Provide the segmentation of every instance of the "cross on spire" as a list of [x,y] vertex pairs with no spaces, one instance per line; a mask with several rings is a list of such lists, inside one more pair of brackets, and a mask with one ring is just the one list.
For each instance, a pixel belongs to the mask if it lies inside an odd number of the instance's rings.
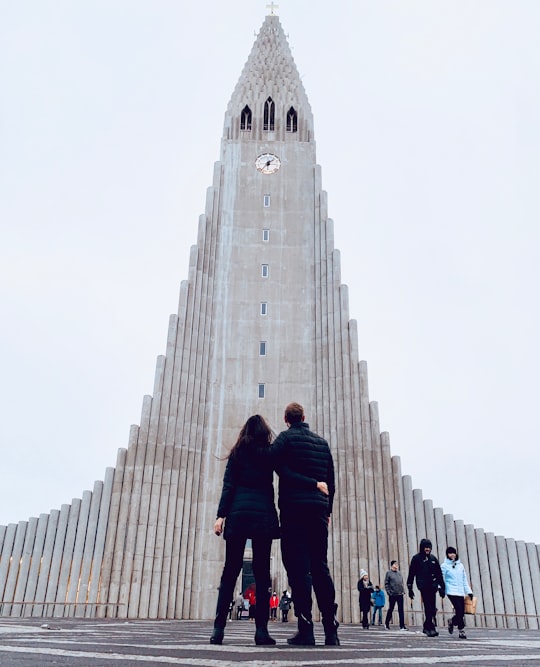
[[274,10],[278,8],[280,6],[276,4],[275,4],[273,0],[272,0],[270,4],[266,5],[267,8],[270,9],[270,15],[274,15]]

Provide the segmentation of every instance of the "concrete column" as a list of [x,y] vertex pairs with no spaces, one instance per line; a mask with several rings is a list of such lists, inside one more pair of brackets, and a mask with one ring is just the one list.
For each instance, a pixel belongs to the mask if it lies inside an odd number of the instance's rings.
[[423,502],[423,514],[425,525],[425,536],[432,541],[432,552],[440,561],[440,556],[439,554],[440,550],[436,533],[435,524],[435,518],[433,504],[432,500],[426,498]]
[[[481,580],[478,553],[476,537],[473,525],[467,524],[464,528],[468,554],[468,580],[473,592],[477,598],[477,612],[480,613],[483,609],[480,592],[481,592]],[[481,626],[480,615],[466,621],[470,625]]]
[[[19,565],[17,578],[13,601],[19,603],[23,603],[25,599],[25,594],[27,586],[32,555],[37,529],[38,519],[32,516],[27,523],[26,532],[21,556]],[[13,605],[11,616],[21,617],[25,615],[25,606],[20,604]]]
[[[5,591],[9,573],[17,529],[17,524],[8,524],[4,537],[2,548],[2,553],[0,559],[0,599],[9,599]],[[1,615],[5,616],[9,615],[8,610],[8,605],[3,605]]]
[[148,614],[149,618],[159,618],[159,605],[162,592],[166,594],[167,588],[163,588],[164,569],[168,570],[170,566],[170,553],[165,566],[166,555],[164,551],[164,546],[167,527],[167,513],[171,484],[173,456],[174,452],[173,441],[174,428],[176,424],[176,413],[178,398],[178,384],[176,380],[176,346],[178,322],[178,316],[171,315],[169,322],[169,330],[167,340],[166,365],[164,383],[164,396],[161,405],[158,435],[159,459],[161,463],[159,477],[154,474],[151,503],[157,516],[153,557],[153,562],[148,561],[149,554],[145,552],[145,571],[149,572],[149,599]]
[[[482,585],[482,594],[484,601],[485,612],[490,613],[486,600],[492,599],[491,608],[491,613],[502,614],[499,616],[495,616],[495,621],[496,627],[507,627],[505,612],[505,604],[501,576],[501,570],[499,567],[499,558],[497,546],[494,534],[481,531],[484,536],[487,554],[488,569],[484,570],[481,565]],[[480,559],[484,553],[478,544],[478,551]],[[477,530],[477,535],[480,531],[481,530]]]
[[479,612],[485,612],[484,623],[487,627],[497,627],[497,620],[494,615],[495,611],[494,601],[492,587],[492,569],[490,565],[491,556],[489,552],[486,536],[483,529],[475,529],[476,549],[478,560],[478,567],[480,579],[480,586],[472,591],[477,595],[477,608]]
[[[40,568],[42,561],[46,556],[43,552],[49,516],[46,514],[41,514],[38,520],[35,539],[31,556],[31,560],[27,583],[24,595],[24,601],[27,603],[33,602],[36,598],[36,592]],[[33,605],[28,604],[24,606],[23,616],[28,617],[33,616]]]
[[[127,531],[121,559],[122,563],[120,573],[119,603],[127,606],[127,618],[136,618],[136,613],[134,609],[138,609],[138,589],[135,597],[134,584],[132,578],[138,530],[139,513],[141,501],[143,477],[146,459],[149,425],[152,406],[152,397],[147,395],[143,398],[143,406],[140,426],[138,430],[138,434],[131,490],[128,496],[128,506]],[[117,549],[122,547],[117,542]]]
[[[35,597],[36,602],[41,603],[45,601],[47,588],[49,580],[49,575],[52,561],[54,545],[56,540],[56,535],[60,517],[60,512],[57,510],[51,510],[47,524],[43,553],[39,569],[38,580]],[[41,616],[46,615],[45,608],[42,604],[36,604],[33,608],[33,616]]]
[[[88,522],[92,497],[91,491],[84,491],[81,502],[76,526],[76,533],[73,550],[73,555],[66,582],[67,593],[64,597],[68,603],[75,603],[80,589],[80,575],[84,551],[84,545],[88,535]],[[78,608],[69,608],[69,614],[73,616],[77,615]],[[82,611],[79,607],[79,611]]]
[[[93,591],[89,595],[89,599],[101,603],[97,608],[97,614],[100,618],[113,614],[113,607],[105,607],[101,605],[109,602],[114,603],[118,601],[119,581],[119,573],[116,582],[113,578],[116,539],[119,529],[125,536],[125,524],[120,524],[120,508],[126,463],[130,451],[122,448],[117,451],[116,469],[107,469],[112,471],[112,487],[110,493],[110,505],[107,510],[106,517],[104,543],[100,571],[100,584],[99,588],[94,587],[96,568],[92,569],[92,576],[90,586]],[[132,426],[130,430],[129,443],[136,443],[137,426]],[[102,513],[100,509],[99,524],[102,520]],[[123,512],[127,517],[127,508]],[[126,616],[120,612],[120,618]],[[99,595],[96,599],[92,594]]]
[[522,574],[521,570],[522,564],[518,560],[518,556],[515,539],[507,538],[506,545],[508,556],[508,563],[510,571],[511,585],[512,585],[514,602],[518,628],[526,628],[527,624],[525,618],[524,586],[528,585],[530,589],[530,581],[525,576],[522,583]]
[[532,574],[529,562],[527,549],[524,541],[516,541],[515,545],[516,547],[517,562],[521,577],[521,590],[524,600],[525,613],[527,617],[525,620],[525,628],[538,629],[538,620],[536,617],[536,612],[534,600],[534,594]]
[[[83,546],[82,558],[78,583],[79,585],[74,594],[73,590],[75,587],[71,580],[69,585],[68,596],[75,599],[79,604],[90,603],[88,594],[89,588],[91,567],[93,559],[99,513],[99,509],[104,485],[102,481],[95,481],[92,492],[85,538]],[[78,606],[75,611],[75,616],[80,617],[88,616],[88,607],[84,607]]]
[[518,627],[515,616],[516,612],[509,560],[508,558],[507,543],[504,537],[500,536],[495,536],[499,566],[499,570],[501,575],[501,583],[503,595],[505,611],[507,615],[507,627],[512,628]]
[[134,537],[135,544],[133,554],[133,561],[129,594],[128,613],[128,618],[147,617],[148,607],[149,588],[144,589],[147,596],[143,595],[143,586],[146,579],[144,568],[146,545],[149,541],[148,550],[153,552],[155,526],[157,521],[157,513],[150,514],[153,475],[155,470],[159,470],[159,464],[156,464],[157,450],[156,442],[160,407],[162,398],[165,358],[160,355],[157,360],[156,366],[154,388],[151,404],[146,437],[139,443],[144,450],[144,465],[140,475],[140,483],[138,515],[136,519],[136,526]]
[[445,543],[443,550],[443,554],[445,551],[447,546],[457,546],[457,541],[455,529],[454,519],[453,515],[449,514],[444,514],[445,526],[445,532],[446,536]]
[[418,540],[415,553],[417,553],[420,540],[425,537],[429,539],[433,536],[428,536],[426,533],[426,528],[424,510],[422,491],[419,489],[413,489],[413,496],[416,527],[416,531]]
[[[113,489],[118,471],[110,467],[106,469],[101,496],[95,540],[89,583],[88,595],[87,599],[89,603],[95,603],[99,601],[99,596],[101,576],[104,570],[103,565],[107,535],[107,527],[110,520]],[[120,450],[118,458],[118,465],[123,469],[126,454],[126,450]],[[96,608],[96,614],[100,617],[104,616],[109,609],[101,605]],[[118,616],[121,617],[121,610],[118,610]]]
[[[107,615],[115,613],[116,605],[122,603],[119,609],[120,618],[127,618],[127,603],[125,599],[120,600],[121,583],[124,570],[124,559],[126,555],[126,566],[131,574],[131,550],[126,548],[128,541],[128,532],[130,525],[131,495],[134,488],[135,464],[138,452],[139,426],[133,425],[130,429],[128,446],[125,456],[122,455],[123,468],[119,467],[117,462],[112,501],[111,520],[108,527],[106,542],[106,560],[103,567],[105,572],[110,571],[107,594],[106,580],[104,581],[102,601],[112,603],[107,611]],[[143,411],[147,407],[150,397],[144,397],[143,402]],[[117,512],[117,520],[113,525],[112,520]],[[120,460],[121,452],[118,457]]]

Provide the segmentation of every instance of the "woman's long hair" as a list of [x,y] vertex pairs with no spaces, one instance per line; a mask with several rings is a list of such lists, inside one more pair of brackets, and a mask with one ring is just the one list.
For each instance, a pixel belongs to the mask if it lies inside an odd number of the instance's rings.
[[254,451],[256,447],[266,447],[270,446],[273,438],[272,432],[265,419],[261,416],[257,414],[250,417],[241,429],[237,440],[229,452],[228,458],[234,458],[241,452],[245,452],[249,450]]

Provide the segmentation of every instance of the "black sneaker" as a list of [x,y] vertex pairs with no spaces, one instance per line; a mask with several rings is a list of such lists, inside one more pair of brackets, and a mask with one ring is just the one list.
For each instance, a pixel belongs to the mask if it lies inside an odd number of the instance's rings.
[[448,622],[448,631],[451,635],[453,633],[454,627],[452,620],[451,618]]
[[460,630],[459,633],[459,638],[462,639],[467,639],[467,638],[466,634],[464,630]]

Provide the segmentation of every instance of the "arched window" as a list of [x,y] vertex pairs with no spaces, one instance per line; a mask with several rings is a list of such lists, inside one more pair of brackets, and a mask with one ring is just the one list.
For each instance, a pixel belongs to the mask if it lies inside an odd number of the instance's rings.
[[266,101],[264,107],[264,112],[263,129],[267,131],[274,131],[275,104],[270,96]]
[[241,113],[241,117],[240,130],[251,130],[252,122],[252,113],[250,108],[246,105]]
[[286,125],[286,132],[297,132],[297,112],[292,105],[287,114]]

